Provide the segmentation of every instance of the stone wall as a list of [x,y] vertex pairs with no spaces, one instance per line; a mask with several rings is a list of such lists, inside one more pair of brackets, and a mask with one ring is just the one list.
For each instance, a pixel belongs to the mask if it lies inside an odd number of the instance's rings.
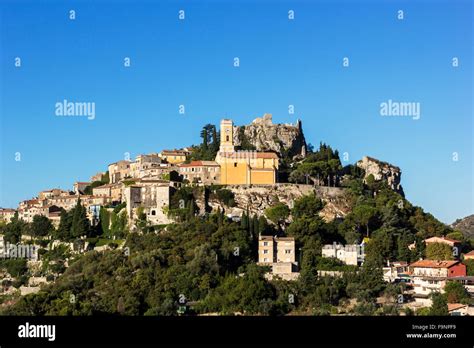
[[317,187],[310,185],[288,184],[276,184],[271,186],[265,185],[260,186],[256,185],[249,186],[239,185],[230,185],[225,187],[234,193],[234,200],[237,206],[232,208],[223,206],[218,200],[210,200],[208,203],[213,210],[224,209],[226,213],[235,216],[239,216],[248,209],[250,213],[260,215],[264,214],[265,209],[279,202],[285,203],[292,209],[294,201],[306,195],[314,193],[323,200],[326,204],[320,215],[327,221],[330,221],[337,217],[343,217],[349,212],[350,208],[345,197],[344,189],[331,187]]

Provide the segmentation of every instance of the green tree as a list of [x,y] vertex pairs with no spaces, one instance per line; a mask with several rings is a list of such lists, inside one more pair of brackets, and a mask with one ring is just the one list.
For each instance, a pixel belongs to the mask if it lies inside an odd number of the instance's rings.
[[358,225],[359,226],[365,226],[366,230],[366,236],[369,237],[369,229],[370,225],[377,216],[377,209],[371,206],[367,205],[362,204],[364,205],[359,205],[354,208],[351,214],[353,215],[354,219]]
[[103,235],[109,236],[110,234],[110,221],[111,217],[110,216],[110,212],[105,207],[101,207],[99,213],[99,219]]
[[466,275],[469,276],[474,276],[474,259],[467,259],[463,260],[463,262],[466,266]]
[[11,222],[2,227],[2,229],[4,236],[4,241],[12,244],[16,244],[20,242],[22,234],[25,232],[28,226],[24,221],[19,219],[18,216],[18,212],[15,212],[14,216],[11,221]]
[[61,209],[60,218],[60,222],[58,228],[55,233],[55,238],[60,240],[63,241],[68,241],[72,239],[71,232],[73,216],[74,209],[73,209],[69,212],[68,213],[65,209]]
[[292,215],[295,219],[302,218],[312,218],[319,215],[319,212],[324,208],[324,204],[315,194],[311,194],[302,197],[295,201],[293,209],[291,211]]
[[268,218],[271,221],[275,224],[280,228],[281,228],[282,223],[283,225],[286,220],[290,214],[290,210],[288,206],[285,204],[280,202],[270,207],[265,210],[265,214]]
[[445,291],[445,295],[448,303],[459,303],[470,299],[470,296],[466,289],[461,283],[454,281],[448,281],[444,289]]
[[54,228],[51,222],[47,217],[40,215],[35,215],[32,222],[30,227],[31,235],[34,237],[44,237],[50,235]]
[[87,215],[86,209],[81,203],[80,197],[79,197],[75,207],[73,210],[72,222],[71,231],[71,236],[74,238],[78,238],[82,236],[88,235],[90,227],[90,224]]
[[426,245],[426,258],[432,260],[452,260],[453,258],[453,252],[452,248],[448,245],[443,243],[430,243]]
[[429,315],[434,316],[446,316],[449,314],[448,309],[446,297],[445,295],[438,293],[433,293],[432,296],[432,306],[431,306],[429,311]]

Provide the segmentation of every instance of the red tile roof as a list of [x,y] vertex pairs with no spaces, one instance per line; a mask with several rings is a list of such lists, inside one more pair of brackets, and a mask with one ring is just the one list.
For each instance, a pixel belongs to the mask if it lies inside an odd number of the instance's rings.
[[448,305],[448,311],[451,311],[463,308],[468,306],[469,305],[458,303],[450,303],[446,304]]
[[431,268],[449,268],[459,263],[459,261],[455,260],[436,261],[434,260],[420,260],[410,264],[410,267]]
[[217,162],[211,161],[191,161],[190,163],[186,163],[178,165],[180,167],[191,167],[208,166],[217,166],[218,168],[219,164]]
[[445,236],[440,237],[434,236],[435,237],[430,237],[432,238],[425,239],[425,243],[435,242],[440,239],[444,241],[446,241],[452,243],[460,243],[460,241],[444,237]]

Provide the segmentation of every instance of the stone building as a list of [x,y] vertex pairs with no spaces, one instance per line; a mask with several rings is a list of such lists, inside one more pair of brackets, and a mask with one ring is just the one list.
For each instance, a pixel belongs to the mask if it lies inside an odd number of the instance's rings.
[[146,215],[148,221],[152,224],[163,224],[171,222],[166,213],[166,209],[169,207],[171,194],[173,187],[171,187],[169,181],[163,180],[155,180],[144,179],[136,181],[137,182],[124,188],[124,199],[127,205],[127,213],[131,222],[137,219],[137,210],[140,206]]
[[93,195],[91,196],[98,197],[105,197],[109,198],[112,203],[120,203],[122,199],[122,194],[123,186],[125,186],[121,183],[118,183],[114,184],[108,184],[100,186],[93,188]]
[[278,156],[272,152],[240,151],[235,151],[234,140],[234,129],[232,120],[224,119],[220,125],[220,147],[215,160],[220,166],[220,170],[221,184],[225,185],[240,184],[248,185],[253,184],[272,184],[276,183],[279,160]]
[[189,153],[187,151],[183,150],[162,150],[159,155],[162,159],[171,164],[177,164],[184,163],[186,160],[187,156]]
[[331,257],[336,258],[346,264],[351,265],[361,265],[365,258],[364,244],[359,245],[355,244],[351,245],[343,245],[335,243],[331,244],[323,245],[322,252],[322,257]]
[[295,242],[294,238],[290,237],[259,236],[258,249],[258,264],[264,266],[271,266],[272,268],[271,274],[267,276],[270,279],[276,276],[286,280],[293,280],[297,278],[299,274],[298,271],[298,263],[296,262],[295,247]]
[[62,190],[58,188],[55,189],[47,190],[39,192],[38,197],[39,200],[49,199],[49,198],[61,196],[65,195],[69,195],[69,191]]
[[413,281],[414,295],[415,301],[423,305],[429,306],[431,303],[430,295],[434,292],[444,292],[444,288],[448,280],[466,276],[466,266],[459,261],[455,260],[438,261],[428,260],[419,260],[419,261],[412,263],[409,267]]
[[109,177],[110,183],[116,183],[127,178],[131,178],[131,168],[130,170],[131,161],[127,160],[122,160],[108,165]]
[[91,184],[91,182],[75,182],[73,186],[73,192],[76,194],[84,194],[84,192],[85,188]]
[[15,209],[5,208],[0,208],[0,221],[2,221],[6,223],[9,223],[14,216],[16,212],[16,210]]
[[196,183],[208,185],[213,184],[220,184],[220,166],[217,162],[213,161],[193,161],[187,164],[186,163],[178,165],[178,173],[182,175],[183,179],[187,180],[192,183]]
[[177,168],[175,166],[165,162],[158,154],[152,153],[154,154],[141,155],[137,156],[135,161],[130,164],[131,171],[130,176],[133,178],[152,178],[159,179],[163,177],[164,175],[169,174],[172,170]]
[[103,175],[107,174],[104,172],[100,172],[96,174],[92,176],[91,175],[90,181],[92,182],[97,181],[101,181],[103,176]]

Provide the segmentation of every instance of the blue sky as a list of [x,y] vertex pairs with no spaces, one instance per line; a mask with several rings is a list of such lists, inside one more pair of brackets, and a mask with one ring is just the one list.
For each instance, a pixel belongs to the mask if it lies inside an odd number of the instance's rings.
[[[272,113],[276,122],[294,122],[300,117],[308,143],[316,145],[321,141],[349,154],[351,164],[366,154],[394,164],[402,168],[402,184],[408,199],[447,223],[474,212],[473,186],[472,61],[472,3],[466,0],[422,1],[135,1],[3,1],[1,5],[0,87],[1,139],[0,207],[16,207],[19,201],[35,196],[38,191],[54,187],[70,188],[75,180],[83,181],[129,152],[130,156],[198,143],[200,126],[207,123],[218,123],[222,117],[232,118],[237,124],[246,124],[264,113]],[[418,121],[408,117],[381,117],[379,104],[389,100],[421,103],[421,116]],[[65,99],[75,102],[95,102],[96,118],[55,116],[55,104]],[[131,68],[124,67],[124,57],[131,57]],[[240,57],[240,68],[233,67],[233,57]],[[69,10],[76,10],[76,20],[69,20]],[[397,10],[404,10],[404,20],[397,20]],[[185,10],[185,21],[178,20],[178,12]],[[288,20],[288,10],[294,10],[295,20]],[[342,67],[343,57],[349,57],[349,67]],[[459,67],[452,67],[453,56],[459,59]],[[295,106],[295,115],[288,114],[289,104]],[[185,104],[186,114],[179,114],[178,107]],[[21,57],[21,67],[15,67],[15,57]],[[21,161],[15,161],[16,152],[21,153]],[[453,152],[458,153],[459,161],[453,161]]]

